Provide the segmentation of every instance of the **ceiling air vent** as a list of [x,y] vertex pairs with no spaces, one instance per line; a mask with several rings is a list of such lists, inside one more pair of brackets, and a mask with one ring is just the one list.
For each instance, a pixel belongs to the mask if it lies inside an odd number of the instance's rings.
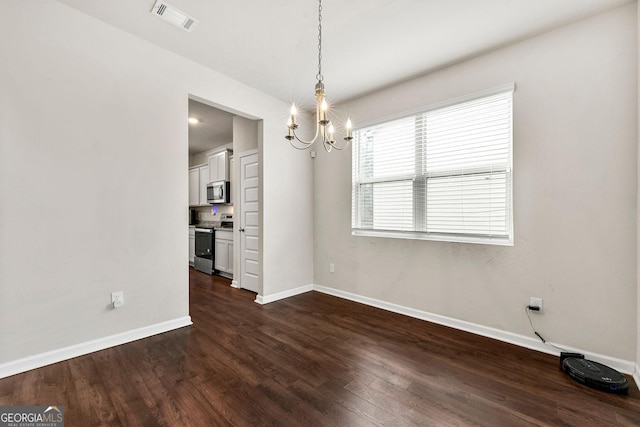
[[193,18],[172,6],[161,0],[157,0],[151,11],[151,13],[164,20],[185,30],[186,31],[191,32],[199,21]]

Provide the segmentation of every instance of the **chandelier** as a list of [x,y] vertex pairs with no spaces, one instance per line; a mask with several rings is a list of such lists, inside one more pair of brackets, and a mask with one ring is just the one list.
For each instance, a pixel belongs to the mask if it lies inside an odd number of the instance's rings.
[[309,148],[319,139],[322,143],[326,151],[329,152],[334,148],[341,150],[347,147],[352,138],[351,131],[352,124],[349,118],[346,123],[346,135],[343,139],[347,142],[342,146],[337,146],[334,137],[334,127],[328,117],[328,106],[325,97],[325,92],[322,71],[322,0],[319,0],[318,13],[318,72],[316,76],[317,80],[315,87],[316,109],[316,130],[315,135],[311,140],[306,141],[298,137],[295,130],[300,127],[296,122],[297,110],[295,104],[292,104],[290,115],[287,123],[288,131],[286,138],[294,148],[301,150]]

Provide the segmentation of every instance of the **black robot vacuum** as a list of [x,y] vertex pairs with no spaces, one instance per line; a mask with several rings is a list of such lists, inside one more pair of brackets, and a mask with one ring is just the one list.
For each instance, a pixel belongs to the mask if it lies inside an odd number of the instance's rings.
[[570,377],[587,386],[600,390],[612,393],[623,394],[628,392],[628,382],[624,375],[613,369],[605,365],[579,357],[568,357],[561,361],[562,368]]

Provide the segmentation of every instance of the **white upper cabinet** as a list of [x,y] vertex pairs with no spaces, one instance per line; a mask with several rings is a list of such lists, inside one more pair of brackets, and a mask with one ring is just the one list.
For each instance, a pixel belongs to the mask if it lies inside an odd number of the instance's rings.
[[227,181],[229,180],[229,150],[225,150],[218,153],[213,154],[208,157],[209,178],[208,182]]
[[207,186],[208,182],[207,180],[209,176],[209,170],[208,166],[202,166],[199,168],[200,182],[200,195],[199,199],[200,205],[207,205]]
[[189,170],[189,206],[195,206],[199,205],[200,193],[199,182],[200,178],[199,173],[199,168],[193,168]]
[[208,205],[207,200],[207,185],[209,182],[209,168],[206,164],[202,166],[189,168],[189,206],[199,206]]

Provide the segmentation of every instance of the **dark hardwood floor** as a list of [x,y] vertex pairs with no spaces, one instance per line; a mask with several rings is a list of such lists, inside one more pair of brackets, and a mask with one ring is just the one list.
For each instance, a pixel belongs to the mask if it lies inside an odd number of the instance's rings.
[[190,281],[192,326],[87,355],[0,380],[0,405],[64,405],[66,426],[214,426],[218,425],[247,426],[269,425],[288,426],[454,425],[511,426],[539,425],[550,426],[640,426],[640,393],[630,377],[630,394],[619,396],[598,391],[579,385],[559,370],[559,358],[314,292],[262,306],[254,303],[255,294],[231,288],[228,280],[190,270]]

